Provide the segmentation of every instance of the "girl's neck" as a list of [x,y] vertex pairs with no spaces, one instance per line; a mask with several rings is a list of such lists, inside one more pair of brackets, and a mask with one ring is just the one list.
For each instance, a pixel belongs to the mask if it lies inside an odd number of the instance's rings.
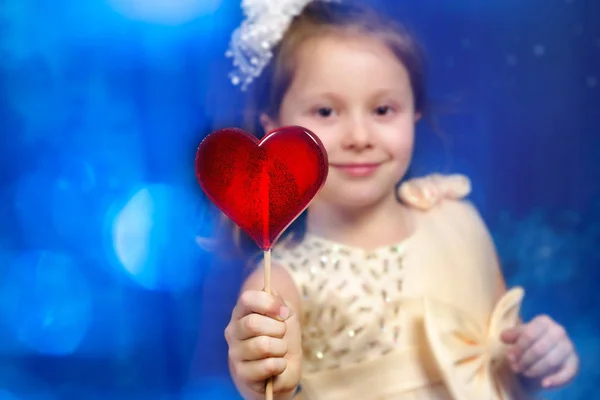
[[413,228],[410,211],[396,200],[395,196],[370,207],[351,211],[342,209],[335,205],[317,202],[312,205],[308,213],[307,232],[346,245],[371,250],[381,247],[398,243],[405,239],[411,234]]

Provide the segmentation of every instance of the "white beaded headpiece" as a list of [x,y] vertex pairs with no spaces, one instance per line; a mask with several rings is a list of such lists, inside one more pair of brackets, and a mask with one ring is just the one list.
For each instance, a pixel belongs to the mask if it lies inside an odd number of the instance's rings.
[[[294,18],[300,14],[308,4],[316,0],[242,0],[242,8],[246,19],[242,22],[241,26],[234,31],[230,43],[229,48],[226,53],[227,57],[233,58],[234,70],[229,76],[233,85],[240,85],[243,91],[252,81],[259,76],[270,61],[273,55],[272,51],[282,38]],[[341,0],[317,0],[332,2]]]

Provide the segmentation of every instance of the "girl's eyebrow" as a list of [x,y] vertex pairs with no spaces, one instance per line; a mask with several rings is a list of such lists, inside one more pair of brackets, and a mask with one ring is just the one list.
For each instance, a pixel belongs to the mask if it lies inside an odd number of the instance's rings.
[[299,101],[305,103],[309,103],[318,100],[322,99],[329,100],[333,102],[341,102],[339,96],[334,93],[330,92],[320,92],[316,91],[314,92],[310,92],[303,95],[299,97]]
[[376,91],[373,96],[374,98],[378,98],[390,96],[397,97],[403,96],[407,93],[405,89],[393,88],[381,88]]

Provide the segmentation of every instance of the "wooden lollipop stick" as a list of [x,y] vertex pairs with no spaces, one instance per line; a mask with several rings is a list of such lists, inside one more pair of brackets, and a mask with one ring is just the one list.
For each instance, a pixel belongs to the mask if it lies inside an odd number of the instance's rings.
[[[271,285],[271,249],[264,251],[264,291],[269,294],[272,294]],[[266,385],[265,400],[273,400],[273,379],[272,377],[266,381]]]
[[272,294],[271,285],[271,249],[264,251],[264,291],[269,294]]

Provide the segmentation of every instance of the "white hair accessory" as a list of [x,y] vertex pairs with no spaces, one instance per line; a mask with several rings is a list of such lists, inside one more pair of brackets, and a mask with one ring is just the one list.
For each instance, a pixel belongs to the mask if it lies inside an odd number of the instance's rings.
[[[260,75],[273,56],[273,49],[280,41],[294,18],[301,13],[308,4],[316,0],[242,0],[242,8],[246,18],[242,23],[233,33],[226,56],[233,59],[234,71],[229,75],[233,85],[240,85],[243,91],[251,82]],[[331,2],[340,0],[317,0]]]

